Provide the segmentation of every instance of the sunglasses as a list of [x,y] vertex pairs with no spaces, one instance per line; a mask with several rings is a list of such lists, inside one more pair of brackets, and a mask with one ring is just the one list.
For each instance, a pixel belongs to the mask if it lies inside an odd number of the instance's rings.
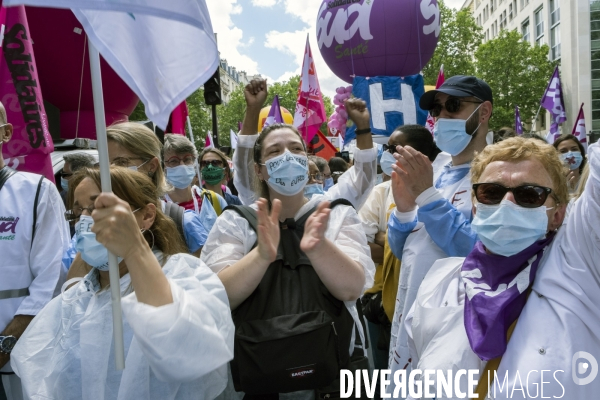
[[393,145],[383,144],[382,147],[384,152],[389,152],[392,154],[393,154],[397,151],[396,150],[397,145]]
[[223,167],[223,161],[221,160],[204,160],[200,162],[200,166],[203,168],[209,166],[207,165],[211,165],[214,167]]
[[517,205],[526,208],[536,208],[543,205],[552,191],[552,189],[546,187],[534,185],[523,185],[512,188],[507,187],[494,183],[479,183],[472,186],[475,193],[476,198],[479,203],[487,205],[493,205],[500,204],[507,192],[512,192]]
[[454,97],[449,97],[445,103],[434,103],[433,107],[429,111],[430,115],[435,118],[439,117],[444,107],[448,113],[455,113],[459,112],[462,103],[468,103],[481,104],[484,102],[478,101],[472,101]]

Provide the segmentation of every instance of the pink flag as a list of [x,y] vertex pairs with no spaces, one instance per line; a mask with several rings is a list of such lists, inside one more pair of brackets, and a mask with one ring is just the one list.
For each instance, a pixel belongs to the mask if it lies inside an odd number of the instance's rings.
[[1,58],[0,65],[0,100],[6,109],[7,117],[7,122],[13,124],[13,134],[10,141],[2,145],[2,152],[7,165],[18,170],[42,174],[54,183],[54,176],[50,154],[54,149],[53,143],[50,135],[38,77],[29,29],[24,6],[17,6],[8,8],[0,7],[0,23],[4,37],[0,51]]
[[185,136],[186,135],[185,128],[187,120],[188,114],[188,109],[186,101],[184,101],[176,107],[171,114],[169,124],[167,127],[167,133],[171,133],[178,134]]
[[581,142],[587,152],[588,145],[587,141],[587,137],[585,121],[583,109],[583,102],[578,115],[578,117],[573,129],[572,134],[574,136]]
[[205,148],[214,148],[214,145],[212,144],[211,135],[212,137],[212,132],[208,131],[205,140]]
[[327,120],[324,104],[315,66],[310,47],[308,37],[307,38],[301,77],[294,119],[294,125],[300,132],[308,144],[314,136],[319,130],[320,126]]
[[[436,89],[437,89],[444,83],[445,79],[445,77],[443,67],[443,63],[439,71],[437,80],[436,85]],[[435,122],[434,118],[428,113],[426,124],[427,129],[433,134],[433,133]]]

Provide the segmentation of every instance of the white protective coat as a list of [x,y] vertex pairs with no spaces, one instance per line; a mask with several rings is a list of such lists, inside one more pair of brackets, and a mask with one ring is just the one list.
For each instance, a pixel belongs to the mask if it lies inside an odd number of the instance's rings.
[[[598,361],[600,357],[600,262],[600,150],[600,145],[594,144],[589,148],[590,175],[583,195],[574,203],[567,221],[559,230],[557,236],[541,260],[531,293],[519,319],[497,372],[500,385],[492,385],[491,399],[537,398],[596,399],[600,390],[600,378],[596,377],[590,383],[582,385],[576,384],[574,378],[584,378],[598,374]],[[463,259],[451,258],[436,263],[421,286],[415,308],[407,317],[405,326],[410,336],[414,367],[436,369],[478,368],[477,357],[470,349],[463,324],[456,324],[464,304],[464,282],[458,277]],[[588,369],[582,374],[578,374],[579,365],[588,363]],[[456,315],[454,319],[439,315]],[[579,351],[590,354],[576,356]]]
[[84,280],[54,299],[37,316],[20,339],[11,356],[12,367],[21,378],[28,399],[83,400],[146,400],[213,399],[225,388],[227,381],[226,363],[233,358],[233,340],[234,328],[225,289],[216,275],[196,258],[185,254],[178,254],[170,258],[163,268],[171,286],[174,303],[160,307],[154,307],[138,302],[132,290],[129,273],[120,279],[121,293],[130,293],[122,298],[126,363],[125,371],[116,371],[113,348],[112,316],[110,290],[89,291],[85,281],[95,282],[94,269]]

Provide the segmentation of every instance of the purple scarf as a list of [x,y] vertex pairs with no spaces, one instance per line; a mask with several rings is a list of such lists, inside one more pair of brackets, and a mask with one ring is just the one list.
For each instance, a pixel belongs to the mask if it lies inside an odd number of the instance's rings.
[[504,354],[507,346],[506,334],[509,327],[519,316],[527,300],[527,290],[533,283],[539,263],[546,248],[553,240],[555,233],[551,232],[543,239],[538,241],[518,254],[508,257],[486,253],[485,248],[481,241],[477,242],[474,249],[466,258],[461,269],[461,275],[465,283],[466,293],[464,311],[464,322],[466,331],[472,350],[483,360],[491,360]]

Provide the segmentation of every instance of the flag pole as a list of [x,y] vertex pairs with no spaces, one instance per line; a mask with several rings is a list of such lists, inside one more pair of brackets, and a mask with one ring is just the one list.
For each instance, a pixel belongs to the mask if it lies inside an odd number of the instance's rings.
[[533,121],[531,126],[530,133],[531,135],[533,132],[534,125],[535,123],[537,128],[537,119],[541,110],[542,106],[541,104],[539,108]]
[[[102,192],[112,192],[107,142],[105,115],[100,65],[100,61],[99,52],[92,43],[92,41],[88,40],[89,53],[92,82],[94,109],[97,140],[97,146],[99,158]],[[109,277],[112,303],[113,325],[113,333],[116,369],[123,370],[125,366],[122,310],[121,305],[120,278],[117,256],[109,252]]]
[[[193,134],[191,122],[189,115],[186,117],[188,129],[190,135],[190,139],[195,148],[195,140]],[[198,160],[196,160],[196,171],[198,179],[198,185],[202,187],[202,182],[199,168],[198,164]],[[192,196],[194,195],[192,192]]]

